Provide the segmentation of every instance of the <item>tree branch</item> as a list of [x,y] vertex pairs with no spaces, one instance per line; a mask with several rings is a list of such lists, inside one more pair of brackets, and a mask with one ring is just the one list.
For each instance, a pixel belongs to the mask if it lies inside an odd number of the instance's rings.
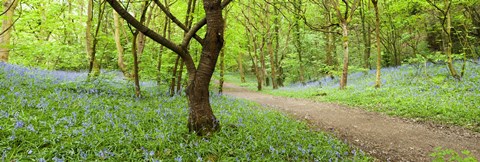
[[120,5],[117,1],[118,0],[106,0],[115,11],[130,24],[138,30],[156,42],[163,45],[164,46],[178,54],[183,59],[188,59],[189,55],[182,48],[171,41],[165,38],[144,25],[140,22],[137,20]]
[[[205,17],[198,22],[188,31],[183,40],[181,45],[182,47],[186,47],[190,41],[193,36],[194,36],[196,32],[202,28],[207,22]],[[222,9],[226,7],[229,3],[233,1],[234,0],[225,0],[221,3],[221,7]]]
[[[161,10],[165,13],[167,17],[169,17],[172,21],[173,22],[183,30],[186,32],[188,32],[190,29],[184,24],[179,21],[159,0],[154,0],[154,1]],[[194,33],[193,37],[201,44],[203,45],[203,39],[199,37],[199,36]]]

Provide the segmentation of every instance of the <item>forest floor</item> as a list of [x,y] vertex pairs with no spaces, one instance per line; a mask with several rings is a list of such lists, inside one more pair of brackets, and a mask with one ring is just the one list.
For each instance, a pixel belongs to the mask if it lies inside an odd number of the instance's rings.
[[421,122],[395,117],[391,117],[383,114],[335,104],[316,102],[308,100],[274,96],[249,90],[243,87],[228,83],[224,83],[224,94],[238,98],[253,101],[258,103],[286,113],[300,120],[307,121],[313,130],[329,132],[353,146],[359,148],[378,159],[382,161],[432,161],[431,153],[435,152],[435,148],[440,147],[447,149],[452,149],[458,152],[465,150],[469,150],[471,155],[480,160],[480,134],[460,127],[454,126],[439,125],[427,122]]

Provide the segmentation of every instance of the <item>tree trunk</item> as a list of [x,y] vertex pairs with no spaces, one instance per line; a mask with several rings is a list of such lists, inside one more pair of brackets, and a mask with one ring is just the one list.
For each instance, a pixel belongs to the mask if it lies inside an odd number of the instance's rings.
[[181,94],[182,76],[183,75],[184,61],[182,60],[180,60],[180,64],[179,66],[180,68],[178,72],[177,73],[177,81],[176,94],[179,95]]
[[138,59],[138,55],[137,44],[133,42],[136,42],[136,39],[138,39],[139,33],[137,30],[133,35],[132,46],[132,51],[134,62],[134,73],[133,73],[135,88],[135,95],[137,98],[141,96],[141,91],[139,83],[139,74]]
[[348,45],[349,41],[348,34],[348,24],[345,22],[344,21],[341,25],[342,29],[342,33],[343,37],[342,39],[344,52],[343,63],[343,67],[342,76],[340,84],[340,89],[345,89],[345,88],[347,84],[348,70],[349,56],[349,51]]
[[87,57],[89,60],[89,76],[98,76],[100,72],[100,67],[95,57],[96,53],[96,48],[95,48],[97,43],[96,38],[97,35],[99,30],[101,19],[100,21],[101,15],[99,12],[99,18],[97,26],[95,37],[92,38],[91,32],[91,28],[93,19],[93,0],[89,0],[88,3],[86,29],[86,41]]
[[[118,1],[114,0],[106,0],[127,22],[150,38],[175,52],[185,61],[186,67],[189,77],[188,85],[186,89],[186,92],[190,109],[187,127],[188,127],[190,132],[195,132],[199,135],[209,135],[218,130],[219,130],[220,126],[219,122],[214,115],[209,100],[209,83],[212,77],[219,54],[223,46],[224,38],[224,24],[222,16],[222,9],[232,1],[226,0],[222,3],[218,0],[205,0],[203,1],[206,17],[188,32],[190,35],[186,37],[180,46],[162,36],[145,26],[124,9]],[[205,37],[202,41],[202,54],[197,68],[195,68],[195,64],[192,57],[188,51],[187,44],[193,36],[205,23],[207,26]]]
[[[224,80],[225,66],[225,48],[222,48],[221,52],[220,53],[220,76],[218,93],[221,94],[223,93],[223,86],[225,79]],[[225,12],[224,19],[224,24],[225,24],[224,28],[225,31],[227,27],[227,20],[228,12]],[[226,42],[223,43],[226,44]]]
[[176,92],[175,91],[175,85],[176,81],[175,83],[176,78],[178,65],[180,60],[180,58],[181,57],[177,56],[174,67],[173,67],[171,79],[170,90],[170,97],[173,97],[174,96]]
[[[303,50],[301,42],[301,34],[302,36],[300,29],[300,17],[297,15],[295,15],[294,33],[295,37],[294,36],[295,42],[295,47],[297,51],[298,60],[299,68],[299,81],[303,84],[301,85],[306,85],[304,77],[305,70],[304,69],[304,64],[302,60]],[[302,3],[301,0],[298,0],[298,1],[294,3],[298,3],[299,4],[295,5],[295,11],[299,13],[302,11],[301,7]]]
[[[362,5],[360,9],[361,9],[360,11],[362,22],[361,21],[362,27],[362,33],[364,44],[364,63],[363,67],[366,69],[371,69],[370,62],[370,50],[371,46],[370,33],[370,24],[367,22],[366,24],[366,16],[365,7],[363,2],[361,2]],[[366,6],[370,6],[369,3],[370,4],[368,0],[366,1],[368,4],[369,5]],[[369,8],[369,7],[367,9],[368,12]]]
[[376,75],[375,88],[380,88],[381,84],[380,76],[381,74],[381,53],[380,34],[380,19],[378,7],[378,0],[372,0],[372,2],[374,6],[376,21],[376,44],[377,52],[376,71]]
[[[275,63],[274,51],[273,47],[273,43],[276,38],[274,38],[279,36],[274,33],[272,35],[272,29],[271,31],[269,26],[268,29],[268,34],[267,47],[270,58],[271,78],[272,84],[272,88],[274,89],[278,89],[277,83],[276,82]],[[270,18],[268,13],[270,12],[269,10],[269,6],[267,3],[267,24],[270,24]],[[273,15],[276,17],[273,19],[276,19],[277,15]],[[277,24],[274,24],[274,26],[277,26]],[[275,7],[274,10],[276,10]],[[273,32],[275,32],[274,30]]]
[[[452,50],[453,42],[452,44],[451,31],[451,17],[450,12],[451,8],[450,7],[446,9],[446,26],[445,33],[447,41],[446,53],[448,58],[447,64],[451,74],[455,79],[460,80],[461,78],[458,74],[453,65]],[[449,0],[445,0],[445,5],[448,4],[452,5],[450,1]]]
[[221,2],[218,0],[203,0],[204,6],[206,14],[207,28],[205,36],[205,44],[202,49],[202,54],[200,59],[200,63],[196,72],[193,76],[187,89],[187,95],[189,100],[190,110],[188,126],[189,130],[195,132],[200,135],[208,135],[220,129],[219,122],[214,115],[209,102],[209,83],[213,74],[218,57],[224,43],[224,22],[222,16],[222,11]]
[[237,57],[238,61],[239,70],[241,83],[245,83],[246,82],[245,77],[245,73],[243,67],[243,54],[241,53],[239,53]]
[[119,18],[118,14],[114,11],[113,12],[114,22],[114,26],[115,30],[114,35],[116,45],[118,61],[117,62],[118,66],[122,73],[123,73],[124,77],[129,78],[131,77],[124,63],[124,50],[121,44],[120,27]]
[[11,29],[13,26],[13,19],[14,11],[20,0],[4,0],[3,7],[5,14],[5,16],[2,23],[2,29],[0,32],[4,32],[0,37],[0,62],[8,62],[9,56],[10,47]]
[[225,56],[225,48],[222,48],[220,55],[220,77],[218,91],[219,94],[222,94],[223,92],[224,77],[225,65],[224,66],[225,59],[224,54]]

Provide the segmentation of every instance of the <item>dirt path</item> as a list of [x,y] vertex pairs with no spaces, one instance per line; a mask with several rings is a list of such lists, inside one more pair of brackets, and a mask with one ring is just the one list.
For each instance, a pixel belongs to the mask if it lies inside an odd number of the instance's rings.
[[250,100],[279,110],[287,113],[299,119],[304,120],[311,124],[313,129],[331,132],[339,138],[359,148],[382,161],[431,161],[430,153],[438,146],[453,149],[459,152],[462,150],[470,150],[472,155],[480,160],[480,133],[476,133],[471,131],[456,127],[444,127],[432,124],[414,122],[403,119],[391,117],[377,113],[367,112],[359,109],[333,104],[315,102],[301,99],[296,99],[274,96],[251,91],[241,87],[227,83],[224,86],[224,94],[238,98]]

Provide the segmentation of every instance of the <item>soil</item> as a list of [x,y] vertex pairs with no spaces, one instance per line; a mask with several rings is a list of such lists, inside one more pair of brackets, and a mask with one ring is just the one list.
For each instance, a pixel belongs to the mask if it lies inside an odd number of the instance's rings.
[[452,149],[461,154],[461,150],[469,150],[474,157],[480,160],[480,133],[471,131],[460,127],[439,125],[427,122],[419,122],[408,119],[393,117],[378,113],[370,112],[357,108],[328,103],[317,102],[308,100],[274,96],[253,91],[247,89],[230,83],[224,83],[224,94],[237,98],[250,100],[286,113],[300,120],[307,121],[313,130],[330,132],[338,138],[346,142],[352,146],[360,149],[372,156],[381,161],[432,161],[430,154],[438,147]]

